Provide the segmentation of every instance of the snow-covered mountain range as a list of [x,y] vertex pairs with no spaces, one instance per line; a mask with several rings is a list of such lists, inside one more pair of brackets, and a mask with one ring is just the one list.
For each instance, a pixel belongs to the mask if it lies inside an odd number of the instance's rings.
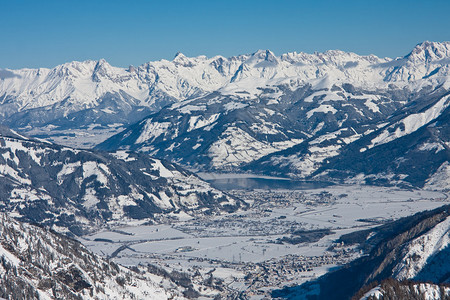
[[[163,60],[125,69],[112,67],[105,60],[68,63],[52,69],[2,70],[0,74],[0,115],[4,124],[36,137],[43,137],[67,145],[89,147],[116,133],[97,147],[103,150],[137,150],[199,170],[260,172],[299,178],[322,178],[326,175],[339,180],[357,177],[359,181],[370,182],[392,179],[421,186],[439,170],[441,175],[449,173],[445,163],[449,161],[447,123],[443,120],[439,135],[433,122],[446,112],[450,87],[450,42],[425,42],[418,45],[406,56],[394,59],[360,55],[335,50],[322,53],[289,53],[278,56],[267,50],[229,58],[200,56],[189,59],[179,52],[172,61]],[[423,126],[430,126],[428,141],[410,146],[439,156],[422,178],[416,178],[395,162],[406,160],[405,148],[400,149],[383,170],[362,168],[346,170],[338,162],[343,154],[347,159],[366,160],[366,156],[392,146],[399,139],[410,139]]]
[[[340,77],[344,72],[349,77],[356,79],[361,77],[359,72],[368,73],[369,78],[375,76],[380,70],[365,72],[366,66],[388,62],[374,56],[362,57],[355,54],[336,51],[312,55],[301,53],[292,53],[277,57],[269,50],[228,58],[218,56],[211,58],[201,56],[189,59],[179,52],[172,61],[162,60],[126,69],[113,67],[104,60],[67,63],[51,69],[2,70],[0,74],[0,115],[5,119],[6,125],[23,132],[50,137],[57,141],[68,143],[75,142],[65,131],[69,129],[86,138],[84,147],[93,144],[86,136],[93,128],[97,129],[96,133],[111,134],[112,130],[137,121],[152,111],[156,111],[168,104],[204,95],[220,90],[229,93],[243,85],[254,90],[257,86],[264,86],[266,81],[293,79],[306,80],[320,78],[329,73],[335,73],[334,77]],[[345,70],[357,67],[352,71]],[[371,83],[368,77],[366,82]]]
[[162,220],[178,214],[211,214],[233,211],[246,204],[214,188],[193,174],[173,164],[143,155],[119,151],[110,154],[74,149],[24,137],[6,128],[1,128],[0,137],[0,206],[2,211],[6,211],[18,219],[49,226],[58,231],[79,235],[103,226],[120,222]]
[[[211,58],[203,56],[188,58],[179,52],[172,61],[164,60],[147,63],[138,67],[120,68],[111,66],[104,60],[66,63],[51,69],[27,69],[15,70],[3,69],[0,73],[0,114],[7,126],[36,134],[49,135],[58,140],[54,132],[66,129],[78,129],[77,133],[89,133],[88,129],[96,128],[100,131],[110,133],[110,128],[119,128],[124,125],[137,121],[152,111],[156,111],[168,104],[203,96],[216,91],[223,95],[231,95],[243,100],[257,98],[261,91],[259,88],[288,84],[292,89],[296,89],[308,83],[315,89],[330,88],[335,84],[349,83],[355,86],[372,89],[385,87],[392,83],[401,88],[412,83],[419,86],[424,84],[416,83],[426,76],[427,82],[432,82],[434,86],[445,81],[448,74],[449,43],[425,43],[419,45],[406,57],[397,59],[381,58],[374,56],[361,56],[340,51],[330,51],[312,54],[300,53],[289,53],[278,56],[267,50],[229,58],[218,56]],[[333,99],[333,93],[321,93],[319,99],[324,101],[322,94],[326,94]],[[274,92],[272,102],[276,102],[280,95]],[[367,105],[371,106],[369,98]],[[321,106],[322,111],[327,107]],[[335,100],[343,98],[339,96]]]
[[287,174],[294,177],[341,180],[352,182],[375,184],[403,184],[423,187],[436,188],[448,187],[450,154],[449,91],[439,88],[408,102],[405,106],[397,110],[382,123],[360,134],[355,127],[342,128],[334,132],[315,137],[286,150],[268,155],[244,167],[249,170],[274,174]]
[[[407,56],[393,60],[377,58],[373,56],[360,57],[354,54],[335,51],[312,55],[292,54],[276,57],[269,52],[261,52],[245,64],[242,74],[220,89],[212,93],[173,104],[153,114],[100,144],[97,148],[106,150],[127,149],[142,151],[186,165],[194,169],[228,171],[243,170],[299,178],[311,178],[326,175],[335,179],[359,177],[359,181],[372,182],[392,179],[422,186],[450,157],[447,149],[449,140],[445,118],[449,102],[447,94],[450,88],[450,43],[434,43],[426,42],[419,45]],[[429,125],[433,132],[427,141],[419,140],[417,145],[407,144],[418,149],[416,153],[441,152],[419,179],[407,163],[397,164],[399,160],[413,160],[405,158],[406,143],[395,153],[390,164],[376,164],[386,169],[373,170],[365,166],[357,170],[344,169],[353,165],[341,166],[339,162],[355,159],[355,154],[362,161],[367,162],[366,156],[392,146],[400,138],[407,139],[425,125]],[[444,165],[440,173],[448,171]],[[440,127],[434,122],[440,118]],[[346,160],[342,159],[341,155],[347,155]]]
[[[335,51],[314,54],[290,53],[278,56],[267,50],[229,58],[218,56],[188,58],[179,52],[172,61],[163,60],[125,69],[113,67],[103,60],[68,63],[51,69],[0,70],[0,122],[15,130],[0,126],[0,210],[9,214],[0,214],[0,297],[19,291],[37,298],[106,298],[108,294],[119,298],[182,297],[182,291],[200,295],[190,287],[182,289],[166,278],[147,273],[141,268],[134,272],[100,259],[75,242],[51,231],[19,222],[36,223],[47,228],[77,236],[106,227],[130,223],[137,225],[199,215],[221,214],[247,207],[246,203],[214,188],[175,162],[194,170],[228,172],[241,171],[305,179],[378,184],[394,184],[444,189],[450,189],[450,42],[425,42],[418,45],[406,56],[394,59]],[[369,254],[313,282],[302,286],[275,292],[274,296],[287,297],[303,292],[328,299],[332,296],[352,296],[365,285],[390,277],[400,280],[417,280],[417,290],[427,281],[435,282],[428,291],[440,290],[439,285],[450,282],[447,260],[449,249],[450,208],[447,206],[363,231],[342,236],[339,242],[357,247]],[[370,291],[388,293],[389,285],[385,283]],[[95,145],[98,150],[80,150]]]

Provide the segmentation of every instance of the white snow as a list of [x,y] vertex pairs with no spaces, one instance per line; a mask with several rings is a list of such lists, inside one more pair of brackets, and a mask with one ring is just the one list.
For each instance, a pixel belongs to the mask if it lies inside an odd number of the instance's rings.
[[398,280],[413,279],[422,269],[425,265],[429,257],[442,250],[450,245],[450,216],[442,222],[438,224],[425,234],[422,235],[409,243],[407,252],[403,254],[403,258],[393,271],[394,275]]
[[110,154],[113,156],[126,162],[135,161],[136,161],[136,158],[134,157],[130,157],[129,153],[125,151],[117,151],[113,153]]
[[153,122],[151,119],[147,120],[144,126],[140,135],[136,141],[136,143],[150,142],[166,132],[166,130],[170,127],[171,123],[167,122],[163,122],[161,123],[157,122]]
[[374,103],[372,99],[367,99],[364,104],[373,112],[375,113],[379,113],[380,111],[378,106]]
[[84,206],[89,209],[93,207],[95,205],[101,201],[96,197],[96,194],[95,189],[91,188],[87,188],[82,200],[83,200],[83,206]]
[[181,113],[186,114],[191,114],[192,111],[204,111],[206,110],[206,106],[201,106],[189,105],[185,105],[178,109]]
[[203,117],[205,116],[199,115],[190,117],[189,122],[189,127],[187,130],[187,132],[189,132],[196,129],[208,126],[217,121],[217,120],[221,114],[219,113],[211,115],[207,118]]
[[435,150],[435,153],[438,153],[440,151],[445,150],[445,148],[442,144],[438,143],[425,143],[419,147],[419,150],[424,151],[430,151]]
[[427,124],[432,121],[440,115],[450,104],[449,95],[443,97],[435,104],[424,112],[415,114],[411,114],[399,121],[385,129],[382,133],[372,140],[370,145],[367,148],[370,149],[376,146],[384,144],[411,133],[417,130],[421,127]]
[[241,102],[229,102],[223,105],[225,111],[227,112],[232,111],[238,109],[244,108],[248,106],[249,105]]
[[64,176],[66,176],[73,173],[77,168],[81,166],[81,162],[79,161],[78,161],[74,163],[68,163],[64,164],[62,168],[57,175],[57,180],[59,184],[61,184]]
[[335,114],[337,111],[333,106],[329,105],[320,105],[320,106],[307,112],[307,118],[311,118],[312,115],[316,113],[325,113],[325,114],[329,112],[333,114]]
[[173,172],[169,170],[164,166],[160,160],[154,159],[155,163],[152,167],[159,171],[159,174],[161,177],[170,178],[175,176]]
[[446,190],[450,189],[450,163],[448,162],[444,162],[435,173],[434,175],[427,180],[424,188],[430,190]]
[[83,174],[83,178],[85,179],[91,176],[95,176],[97,181],[101,183],[102,185],[106,186],[108,182],[107,176],[106,176],[109,172],[109,171],[106,165],[92,161],[87,161],[89,162],[85,162],[82,164]]

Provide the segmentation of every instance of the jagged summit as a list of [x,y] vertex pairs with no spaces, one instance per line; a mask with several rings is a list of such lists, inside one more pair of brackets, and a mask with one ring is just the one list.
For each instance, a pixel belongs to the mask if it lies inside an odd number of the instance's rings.
[[[348,83],[355,87],[373,90],[386,87],[393,82],[399,88],[407,86],[412,90],[419,90],[425,85],[437,86],[446,82],[450,71],[446,60],[449,56],[449,47],[447,42],[441,43],[424,42],[416,47],[407,58],[396,60],[385,58],[379,58],[374,55],[362,56],[349,52],[334,50],[311,54],[293,52],[276,56],[271,50],[259,50],[251,54],[240,55],[227,58],[220,56],[209,58],[205,56],[188,57],[178,52],[172,61],[164,60],[149,62],[133,68],[119,68],[112,66],[104,59],[79,62],[70,62],[51,69],[30,69],[0,71],[0,115],[7,126],[35,135],[47,137],[53,132],[57,131],[61,134],[68,129],[89,135],[89,128],[97,128],[108,137],[115,128],[123,128],[170,104],[207,95],[216,92],[228,95],[243,91],[255,96],[253,91],[270,86],[281,84],[289,84],[291,89],[295,89],[307,83],[318,89],[325,88],[331,89],[336,82]],[[55,141],[65,143],[66,139],[55,137]],[[69,142],[76,144],[77,139],[67,137]]]
[[180,51],[179,51],[175,54],[174,59],[174,60],[178,58],[179,57],[185,57],[185,55]]
[[177,52],[172,61],[174,63],[183,64],[185,65],[189,63],[190,59],[183,54],[184,53],[178,52]]
[[108,77],[110,73],[113,73],[113,70],[111,65],[104,59],[99,59],[101,60],[98,60],[94,68],[92,76],[93,81],[100,82],[103,76],[104,77]]
[[428,62],[441,60],[446,58],[450,58],[450,42],[436,42],[424,41],[424,42],[417,44],[413,50],[409,54],[404,57],[407,59],[413,61],[424,61]]
[[277,58],[273,52],[267,49],[268,50],[259,50],[252,54],[251,56],[256,58],[265,60],[266,61],[277,61]]

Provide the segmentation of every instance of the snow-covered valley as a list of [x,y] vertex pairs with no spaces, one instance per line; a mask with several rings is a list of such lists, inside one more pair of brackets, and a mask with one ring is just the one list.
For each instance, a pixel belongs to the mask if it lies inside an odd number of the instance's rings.
[[148,226],[126,224],[81,237],[80,241],[93,251],[118,263],[128,265],[150,264],[175,270],[189,272],[193,277],[199,271],[202,275],[199,279],[209,274],[220,282],[228,294],[243,293],[253,299],[264,296],[269,297],[271,290],[286,286],[296,285],[315,278],[364,254],[361,250],[351,245],[342,245],[337,242],[341,235],[369,228],[426,210],[436,208],[449,203],[448,194],[441,192],[418,190],[407,190],[354,185],[347,185],[308,190],[235,190],[231,193],[252,204],[249,210],[211,218],[195,218],[184,214],[169,223]]

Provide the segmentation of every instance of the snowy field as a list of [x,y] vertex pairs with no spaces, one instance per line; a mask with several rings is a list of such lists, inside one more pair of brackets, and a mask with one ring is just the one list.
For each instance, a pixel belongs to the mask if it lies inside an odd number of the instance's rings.
[[[253,288],[253,295],[271,288],[292,284],[297,284],[325,273],[328,269],[347,262],[361,254],[350,249],[341,253],[332,253],[327,250],[340,235],[378,225],[384,222],[442,206],[448,202],[447,195],[440,192],[364,186],[352,186],[335,186],[311,190],[234,190],[229,192],[251,204],[250,210],[206,218],[182,218],[169,224],[142,226],[122,226],[83,237],[81,241],[90,249],[123,265],[152,264],[171,270],[177,270],[194,274],[197,270],[203,274],[210,272],[214,277],[221,278],[226,287],[232,290],[247,290]],[[300,232],[327,229],[327,233],[310,242],[290,243],[285,239],[303,235]],[[258,278],[261,269],[269,275],[264,284],[261,280],[255,287],[255,280],[250,282],[247,278]],[[284,261],[292,256],[292,266]],[[303,263],[294,267],[294,261]]]
[[101,142],[107,139],[121,131],[125,128],[123,124],[115,123],[117,124],[111,124],[106,127],[96,123],[88,125],[89,127],[79,129],[75,128],[68,130],[64,129],[60,130],[56,129],[55,126],[48,125],[48,126],[41,128],[35,128],[31,129],[25,128],[21,128],[21,132],[23,132],[30,136],[41,138],[54,143],[70,147],[85,149],[91,149]]

